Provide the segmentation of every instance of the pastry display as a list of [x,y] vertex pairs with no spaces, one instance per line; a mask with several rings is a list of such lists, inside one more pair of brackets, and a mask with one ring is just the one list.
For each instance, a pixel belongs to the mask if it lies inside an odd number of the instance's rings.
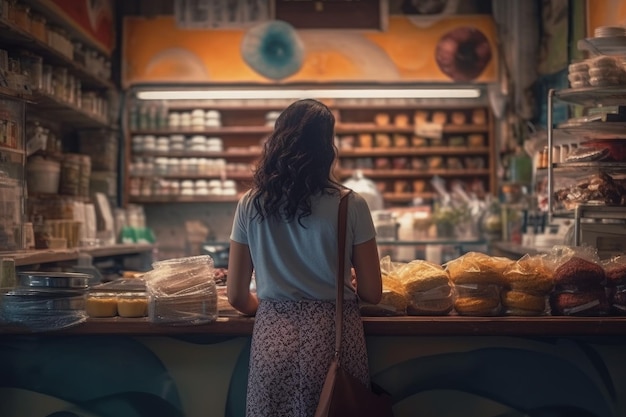
[[474,109],[472,113],[472,117],[471,120],[472,124],[477,125],[485,125],[487,122],[487,115],[485,110],[483,109]]
[[387,148],[391,147],[391,136],[388,134],[380,133],[375,135],[375,146],[378,148]]
[[555,201],[562,204],[565,209],[572,210],[582,203],[595,202],[601,204],[613,206],[626,206],[626,188],[622,182],[614,180],[610,175],[604,172],[599,173],[584,177],[574,185],[569,186],[556,190],[554,194]]
[[446,112],[442,111],[435,111],[432,116],[431,122],[434,123],[439,124],[443,124],[447,123],[447,116]]
[[374,121],[377,126],[385,126],[389,125],[390,121],[390,115],[386,113],[377,113],[374,118]]
[[451,123],[455,125],[461,125],[466,124],[467,121],[465,113],[460,111],[456,111],[451,114]]
[[417,136],[412,136],[411,141],[411,145],[414,147],[424,147],[428,146],[428,140],[425,138]]
[[409,119],[408,115],[404,114],[397,114],[394,118],[394,125],[397,127],[405,127],[409,126]]
[[373,145],[373,138],[372,134],[364,133],[362,133],[358,135],[358,143],[359,147],[364,148],[371,148]]
[[418,126],[419,125],[428,122],[429,113],[426,111],[419,110],[414,113],[413,121],[414,125]]
[[409,139],[407,135],[403,134],[394,134],[393,137],[393,143],[395,148],[405,148],[409,146]]

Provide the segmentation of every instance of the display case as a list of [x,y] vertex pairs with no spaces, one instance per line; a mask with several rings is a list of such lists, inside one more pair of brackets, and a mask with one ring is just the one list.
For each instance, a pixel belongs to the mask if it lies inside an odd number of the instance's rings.
[[[124,123],[126,144],[126,202],[135,203],[200,202],[235,202],[250,185],[253,168],[261,153],[263,140],[272,132],[275,118],[295,99],[188,99],[183,88],[177,98],[158,100],[139,99],[149,87],[136,86],[128,92],[125,100]],[[321,98],[334,112],[336,119],[336,141],[339,159],[335,175],[342,181],[349,179],[357,170],[377,184],[386,205],[410,204],[417,198],[429,201],[437,196],[429,181],[435,176],[442,177],[447,184],[462,182],[466,188],[481,194],[496,193],[496,174],[492,116],[485,98],[469,99],[353,98]]]
[[[551,220],[561,217],[573,219],[572,226],[573,240],[575,244],[587,243],[598,248],[601,257],[608,257],[626,250],[625,244],[615,244],[626,240],[626,113],[623,106],[626,102],[626,87],[622,86],[573,88],[564,90],[550,90],[548,97],[548,126],[547,167],[548,210]],[[581,116],[553,126],[553,107],[556,100],[560,100],[582,109]]]

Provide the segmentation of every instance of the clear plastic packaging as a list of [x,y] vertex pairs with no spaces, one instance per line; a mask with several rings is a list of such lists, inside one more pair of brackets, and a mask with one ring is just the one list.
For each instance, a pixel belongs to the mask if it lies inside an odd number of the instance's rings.
[[408,300],[406,290],[403,284],[397,275],[396,270],[399,264],[391,262],[390,256],[386,256],[381,259],[382,284],[383,288],[381,301],[377,304],[361,303],[360,308],[362,316],[402,316],[407,314],[407,310]]
[[3,294],[0,303],[0,322],[18,327],[22,327],[34,332],[52,331],[76,325],[85,321],[87,317],[84,307],[84,291],[78,290],[53,290],[41,288],[37,289],[23,288],[17,288]]
[[406,289],[408,302],[407,309],[407,315],[445,315],[452,311],[454,300],[451,282],[447,273],[440,265],[424,260],[414,260],[398,267],[396,273]]
[[218,315],[217,302],[217,291],[214,276],[214,262],[210,256],[202,255],[155,262],[152,270],[144,275],[149,296],[148,316],[151,321],[159,323],[182,324],[202,324],[216,320]]
[[455,284],[454,289],[455,293],[454,308],[459,315],[470,316],[499,316],[502,312],[501,294],[502,288],[500,285],[492,284],[475,284],[468,283],[464,284]]

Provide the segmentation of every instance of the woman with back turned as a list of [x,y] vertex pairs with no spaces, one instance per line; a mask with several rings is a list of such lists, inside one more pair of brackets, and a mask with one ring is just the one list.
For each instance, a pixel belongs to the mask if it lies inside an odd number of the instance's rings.
[[[227,285],[228,298],[233,307],[247,315],[255,315],[249,369],[246,413],[247,417],[313,417],[326,373],[334,352],[337,248],[337,217],[341,185],[332,178],[332,171],[336,158],[336,148],[334,144],[334,116],[325,105],[315,100],[306,99],[294,102],[283,111],[276,121],[274,131],[265,143],[263,153],[254,175],[253,186],[239,201],[235,214],[231,237]],[[373,304],[379,303],[382,292],[381,273],[373,223],[367,204],[361,196],[353,191],[349,196],[346,238],[344,281],[344,334],[341,363],[350,373],[369,385],[369,372],[365,342],[357,298]],[[253,270],[256,282],[256,294],[249,291]],[[356,288],[352,286],[350,268],[355,268]]]

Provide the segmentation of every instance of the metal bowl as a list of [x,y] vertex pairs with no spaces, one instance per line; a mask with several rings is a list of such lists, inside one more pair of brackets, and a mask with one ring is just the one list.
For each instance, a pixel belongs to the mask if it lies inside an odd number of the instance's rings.
[[92,275],[83,273],[63,272],[24,271],[26,272],[18,272],[18,286],[32,288],[45,288],[68,289],[84,289],[88,288],[89,280],[93,278]]

